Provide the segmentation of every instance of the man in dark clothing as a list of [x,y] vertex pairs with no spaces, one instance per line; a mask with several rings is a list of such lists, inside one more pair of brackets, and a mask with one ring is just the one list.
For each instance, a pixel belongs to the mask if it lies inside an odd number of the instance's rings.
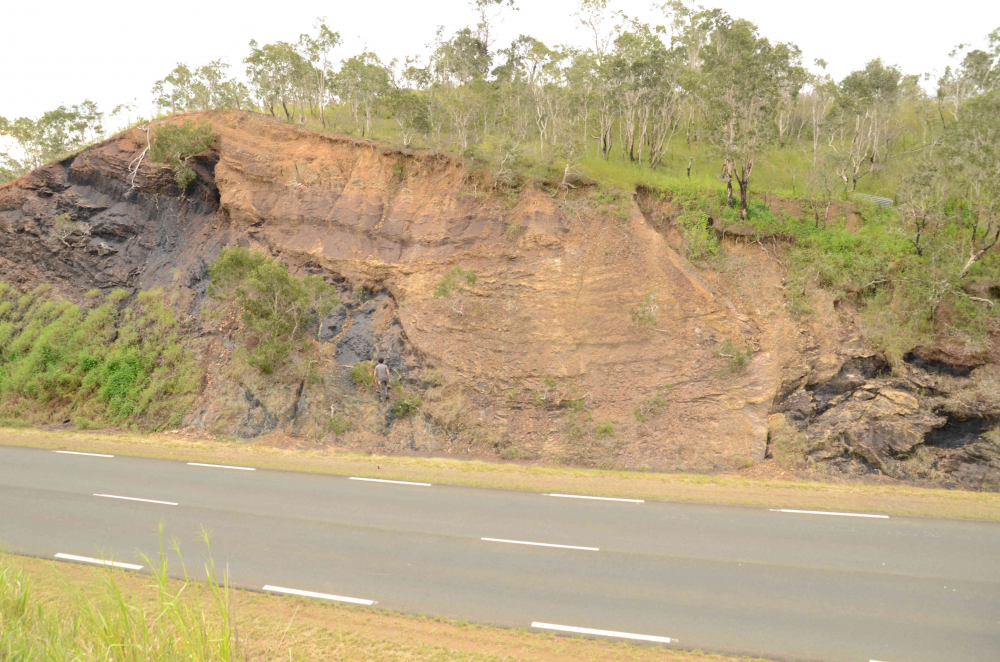
[[380,386],[380,402],[388,399],[388,389],[390,378],[390,371],[383,358],[379,358],[374,370],[374,374]]

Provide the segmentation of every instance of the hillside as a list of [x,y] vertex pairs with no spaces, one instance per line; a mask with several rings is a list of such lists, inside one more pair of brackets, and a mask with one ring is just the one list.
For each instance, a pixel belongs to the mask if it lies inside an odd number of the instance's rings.
[[[131,174],[147,140],[138,127],[0,187],[0,278],[13,286],[0,292],[0,416],[37,424],[135,425],[143,429],[189,425],[238,440],[333,447],[387,453],[433,454],[642,470],[715,472],[757,466],[864,477],[885,476],[979,489],[1000,486],[1000,455],[995,430],[1000,418],[1000,337],[994,325],[979,350],[938,341],[908,348],[901,362],[875,348],[859,327],[857,306],[821,287],[789,281],[785,251],[795,237],[713,222],[723,258],[691,263],[676,218],[683,210],[668,190],[610,191],[585,178],[501,185],[454,154],[394,149],[354,137],[313,132],[256,114],[225,110],[176,116],[158,123],[208,119],[216,140],[190,162],[196,177],[182,195],[168,166],[145,158]],[[247,339],[237,305],[209,293],[210,265],[231,244],[262,252],[288,265],[291,276],[319,276],[337,290],[339,305],[309,328],[304,344],[273,372],[246,362]],[[134,342],[117,326],[103,344],[144,347],[137,361],[167,375],[119,407],[108,378],[87,380],[80,356],[46,350],[46,332],[71,303],[80,319],[103,304],[136,322]],[[381,355],[403,380],[394,400],[408,406],[382,406],[353,366]],[[38,373],[82,376],[45,386],[9,367],[29,355]],[[171,353],[154,347],[169,333],[180,348]],[[1000,287],[980,283],[985,298],[1000,300]],[[865,221],[847,208],[849,225]],[[775,210],[791,201],[769,200]]]

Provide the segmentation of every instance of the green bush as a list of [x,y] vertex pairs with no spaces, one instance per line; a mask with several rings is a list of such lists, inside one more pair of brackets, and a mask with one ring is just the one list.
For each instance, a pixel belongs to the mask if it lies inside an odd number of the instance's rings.
[[309,324],[318,319],[325,318],[339,302],[335,288],[326,284],[320,276],[295,277],[290,275],[287,265],[258,251],[252,251],[238,246],[223,249],[218,258],[209,268],[210,278],[209,294],[214,298],[235,303],[242,312],[243,335],[248,347],[247,362],[266,374],[271,374],[288,360],[291,353],[302,346]]
[[391,408],[392,415],[396,418],[404,418],[416,412],[418,408],[422,405],[422,401],[419,395],[414,393],[410,393],[401,396],[392,401]]
[[342,412],[337,412],[328,420],[326,426],[328,430],[333,432],[338,435],[343,434],[352,429],[352,425],[349,419],[346,418]]
[[169,163],[174,175],[175,183],[182,192],[186,190],[192,181],[197,177],[190,165],[190,157],[210,149],[216,135],[211,125],[206,119],[197,124],[191,120],[185,120],[182,125],[168,124],[164,123],[156,125],[153,132],[149,157],[154,162]]
[[630,312],[633,323],[642,326],[648,326],[653,327],[656,323],[656,311],[659,309],[655,302],[655,292],[651,289]]
[[679,215],[677,220],[688,256],[692,259],[706,259],[716,256],[719,252],[719,243],[709,223],[709,217],[707,213],[701,210],[695,210]]
[[608,421],[601,421],[596,427],[595,432],[598,437],[610,437],[614,435],[614,426],[612,422]]
[[448,272],[443,277],[436,285],[434,292],[434,297],[441,298],[450,296],[454,293],[464,291],[466,286],[471,287],[476,285],[478,276],[475,270],[471,269],[466,270],[456,266]]
[[350,376],[353,383],[367,390],[373,389],[377,387],[377,380],[374,374],[375,362],[368,360],[358,362],[353,365],[350,372]]
[[752,348],[748,346],[741,348],[735,345],[731,340],[727,338],[721,342],[716,350],[716,355],[727,359],[730,372],[741,372],[747,368],[752,358]]

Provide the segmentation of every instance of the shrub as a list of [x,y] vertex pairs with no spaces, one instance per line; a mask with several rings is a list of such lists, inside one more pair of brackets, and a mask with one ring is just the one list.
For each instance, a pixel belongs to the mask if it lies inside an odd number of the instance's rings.
[[633,323],[638,325],[655,326],[656,322],[656,312],[659,308],[655,303],[655,291],[649,290],[647,294],[641,299],[637,306],[631,309],[630,313]]
[[719,243],[709,223],[709,215],[702,210],[695,210],[680,215],[677,219],[678,225],[685,243],[686,252],[691,259],[706,259],[716,256],[719,252]]
[[338,435],[343,434],[351,429],[352,425],[349,419],[346,418],[342,412],[336,412],[327,422],[327,429]]
[[394,399],[391,405],[391,413],[396,418],[404,418],[416,412],[418,408],[422,405],[422,401],[418,394],[410,393]]
[[466,270],[456,265],[453,269],[446,273],[436,285],[434,292],[434,297],[441,298],[451,296],[453,293],[465,291],[466,286],[471,287],[475,286],[477,282],[477,274],[475,270],[471,269]]
[[186,190],[192,181],[197,177],[190,165],[190,157],[210,149],[215,137],[214,131],[207,119],[197,124],[191,120],[185,120],[182,125],[160,124],[154,128],[149,156],[154,162],[169,163],[174,175],[175,183],[182,192]]
[[604,436],[609,437],[614,436],[614,426],[612,422],[608,421],[601,421],[596,427],[595,432],[598,437]]
[[674,385],[667,385],[657,389],[656,394],[651,398],[642,399],[639,404],[634,410],[634,416],[637,422],[642,423],[647,421],[651,418],[660,415],[665,405],[665,396]]
[[233,301],[242,311],[243,333],[248,345],[247,362],[266,374],[271,374],[287,360],[292,351],[299,347],[306,336],[306,329],[312,321],[326,317],[339,302],[332,286],[326,284],[320,276],[295,277],[290,275],[287,265],[260,252],[240,247],[222,249],[218,258],[209,268],[211,281],[209,292],[214,298]]
[[377,380],[374,374],[374,370],[375,362],[368,360],[355,363],[351,369],[350,376],[353,383],[366,389],[374,389],[377,385]]
[[728,359],[728,364],[730,372],[739,372],[745,370],[751,361],[753,352],[751,347],[746,346],[742,349],[738,347],[729,339],[726,339],[720,343],[716,351],[717,356]]

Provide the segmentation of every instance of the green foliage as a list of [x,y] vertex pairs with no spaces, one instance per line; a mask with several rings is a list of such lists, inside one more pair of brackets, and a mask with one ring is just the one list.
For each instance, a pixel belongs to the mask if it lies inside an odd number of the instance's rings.
[[751,346],[746,346],[743,348],[736,346],[731,340],[727,338],[720,343],[716,350],[716,355],[723,358],[727,359],[730,372],[742,372],[750,363],[753,352]]
[[147,605],[132,597],[122,584],[117,570],[108,570],[99,590],[84,592],[68,589],[62,600],[53,601],[34,594],[30,577],[0,556],[0,660],[7,662],[35,660],[73,660],[79,662],[169,662],[180,659],[192,662],[238,661],[247,659],[234,624],[227,580],[217,574],[210,558],[206,565],[208,583],[200,584],[186,579],[178,583],[167,577],[168,563],[161,544],[159,559],[144,560],[153,569],[152,581],[156,595],[154,605]]
[[79,150],[89,143],[101,138],[104,134],[104,115],[93,101],[86,100],[82,103],[68,108],[64,105],[45,113],[36,120],[25,117],[9,120],[0,116],[0,137],[8,137],[17,145],[20,153],[16,159],[5,153],[0,153],[0,184],[26,173],[47,163]]
[[400,396],[393,400],[390,408],[392,415],[396,418],[404,418],[416,412],[422,404],[422,400],[418,394],[414,393],[409,393]]
[[651,288],[636,306],[631,309],[630,313],[633,323],[642,326],[648,326],[653,327],[656,323],[656,314],[658,307],[655,301],[655,293]]
[[669,392],[674,386],[673,383],[657,388],[654,397],[641,399],[639,405],[634,409],[633,414],[637,422],[643,423],[656,416],[661,414],[666,404],[666,397]]
[[89,420],[92,424],[129,424],[147,431],[179,426],[200,387],[201,371],[182,342],[183,329],[162,290],[142,291],[128,303],[119,291],[112,292],[102,301],[93,296],[90,309],[50,297],[48,288],[38,288],[21,297],[9,284],[0,282],[0,415],[25,418],[38,423],[68,418]]
[[341,412],[337,412],[328,419],[326,426],[327,430],[339,435],[346,433],[352,429],[352,422]]
[[271,374],[287,362],[292,352],[300,348],[305,340],[308,325],[317,319],[325,318],[339,302],[334,287],[326,284],[320,276],[293,277],[289,273],[287,265],[260,252],[240,247],[230,247],[222,250],[218,258],[209,268],[211,279],[209,293],[215,298],[235,303],[242,312],[243,333],[248,346],[247,361],[265,374]]
[[455,266],[443,276],[441,280],[436,284],[434,292],[434,297],[441,298],[450,296],[454,293],[459,293],[465,290],[466,287],[475,287],[477,280],[477,274],[475,270],[471,269],[463,269],[459,266]]
[[614,424],[610,421],[601,421],[596,427],[595,432],[598,437],[612,437],[614,434]]
[[375,361],[366,360],[354,364],[350,372],[351,379],[354,384],[368,390],[373,389],[377,387],[377,379],[374,374]]
[[421,380],[425,386],[432,388],[442,385],[443,381],[438,371],[432,370],[427,372],[422,376]]
[[717,255],[719,251],[719,243],[709,223],[710,219],[706,211],[696,209],[682,214],[677,217],[677,222],[684,240],[687,254],[691,259],[698,260],[708,259]]
[[206,119],[196,124],[193,120],[185,120],[182,125],[161,123],[156,125],[152,132],[153,134],[149,156],[154,162],[169,163],[174,175],[175,182],[182,193],[197,176],[190,164],[190,157],[210,149],[216,135],[211,125]]

